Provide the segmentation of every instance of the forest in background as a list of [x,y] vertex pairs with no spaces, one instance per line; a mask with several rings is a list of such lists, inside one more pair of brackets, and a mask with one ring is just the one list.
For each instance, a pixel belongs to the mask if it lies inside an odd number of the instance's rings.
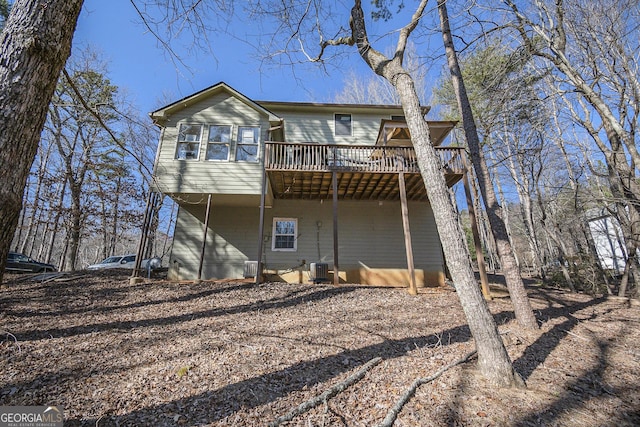
[[[105,62],[91,48],[77,53],[66,66],[71,80],[61,76],[53,97],[37,154],[28,178],[23,207],[11,249],[46,263],[51,263],[61,270],[72,271],[80,269],[113,255],[136,253],[140,237],[152,176],[153,163],[159,132],[146,115],[142,115],[128,99],[126,92],[111,84]],[[176,209],[167,197],[154,207],[149,242],[145,258],[156,256],[163,258],[169,253]],[[98,112],[99,120],[90,111]]]

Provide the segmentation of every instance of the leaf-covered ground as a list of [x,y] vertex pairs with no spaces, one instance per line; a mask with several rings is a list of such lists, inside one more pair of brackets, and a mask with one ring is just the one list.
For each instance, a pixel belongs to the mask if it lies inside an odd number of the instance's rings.
[[[426,289],[414,298],[401,289],[322,285],[255,284],[235,282],[172,283],[154,279],[130,286],[126,272],[116,271],[95,274],[82,273],[47,282],[10,275],[0,293],[0,405],[63,405],[68,426],[262,426],[344,380],[372,358],[380,357],[384,360],[367,372],[363,379],[330,400],[282,425],[295,426],[374,426],[383,420],[389,409],[417,377],[426,377],[475,349],[455,292],[448,289]],[[450,369],[435,381],[420,387],[398,416],[395,426],[640,426],[640,308],[624,300],[591,297],[531,286],[530,294],[541,328],[533,333],[517,327],[509,300],[504,296],[489,303],[516,368],[528,384],[526,390],[492,388],[476,371],[474,360]]]

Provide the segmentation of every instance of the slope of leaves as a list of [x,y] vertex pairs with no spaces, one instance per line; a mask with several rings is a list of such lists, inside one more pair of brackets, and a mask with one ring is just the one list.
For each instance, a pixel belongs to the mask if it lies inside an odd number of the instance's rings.
[[[104,426],[127,425],[256,425],[265,425],[345,379],[374,357],[384,360],[369,370],[364,378],[330,400],[282,425],[301,426],[372,426],[382,421],[388,410],[416,378],[428,376],[470,352],[474,347],[455,293],[448,289],[424,289],[416,298],[399,289],[322,285],[230,282],[176,283],[155,279],[131,286],[125,270],[90,274],[83,272],[45,283],[18,276],[9,278],[0,293],[0,364],[0,395],[4,405],[62,404],[68,425]],[[515,323],[508,299],[500,297],[489,303],[513,361],[529,386],[526,390],[494,389],[475,373],[474,361],[450,369],[436,380],[421,387],[400,413],[395,426],[502,425],[620,426],[640,424],[640,390],[636,384],[640,358],[640,309],[625,300],[596,298],[530,286],[529,290],[542,329],[523,333]],[[505,294],[496,284],[496,297]]]

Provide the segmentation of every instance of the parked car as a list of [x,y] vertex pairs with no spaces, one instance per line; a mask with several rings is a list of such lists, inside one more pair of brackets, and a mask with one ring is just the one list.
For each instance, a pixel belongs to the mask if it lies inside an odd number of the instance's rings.
[[118,268],[127,268],[131,269],[135,267],[135,262],[136,256],[134,253],[129,255],[111,256],[96,264],[89,265],[86,269],[93,270],[103,269]]
[[[133,269],[135,266],[136,255],[133,254],[126,255],[112,256],[107,258],[99,263],[90,265],[86,269],[92,270],[116,268],[122,268]],[[153,270],[161,267],[161,262],[160,258],[142,259],[140,268],[145,270],[149,267]]]
[[23,254],[14,252],[9,252],[5,269],[5,271],[18,273],[29,272],[52,272],[57,271],[53,265],[36,261],[29,257]]

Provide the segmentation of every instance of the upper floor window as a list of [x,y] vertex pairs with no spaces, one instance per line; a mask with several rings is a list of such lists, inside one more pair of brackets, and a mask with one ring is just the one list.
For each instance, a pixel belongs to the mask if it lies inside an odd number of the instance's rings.
[[258,155],[260,131],[260,127],[244,126],[238,126],[238,138],[237,136],[238,143],[236,149],[236,160],[241,161],[258,162]]
[[336,136],[352,136],[352,119],[351,114],[334,114],[334,131]]
[[225,161],[229,160],[231,137],[231,125],[211,125],[209,128],[209,132],[206,156],[206,160],[221,160]]
[[202,125],[180,124],[179,130],[176,155],[176,159],[198,159],[202,130]]
[[275,251],[296,251],[297,247],[297,218],[273,218],[273,227],[272,250]]

